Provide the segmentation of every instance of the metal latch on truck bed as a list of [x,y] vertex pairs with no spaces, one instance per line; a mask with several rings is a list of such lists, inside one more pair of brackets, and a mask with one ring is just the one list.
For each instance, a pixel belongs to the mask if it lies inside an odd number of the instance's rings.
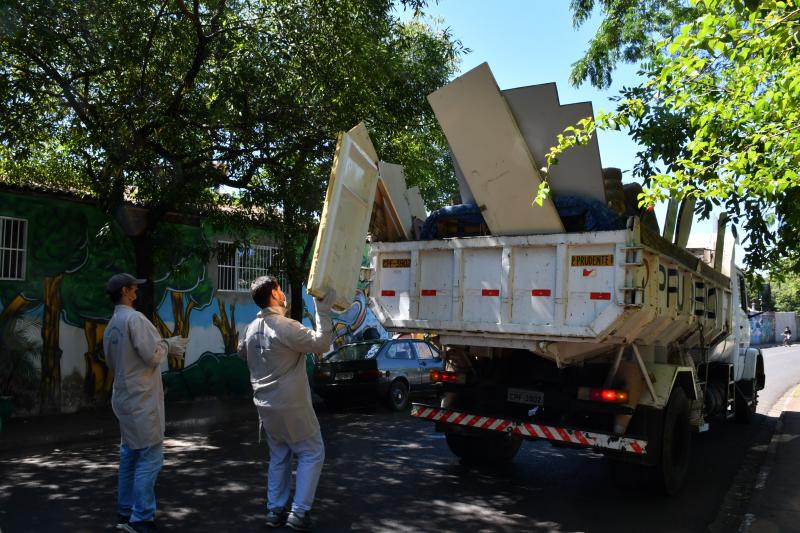
[[647,441],[625,437],[594,432],[590,432],[537,424],[507,419],[474,415],[451,409],[445,409],[416,403],[412,405],[411,416],[432,421],[463,426],[491,431],[497,431],[516,434],[524,437],[537,438],[558,442],[563,442],[588,447],[621,451],[642,455],[647,454]]

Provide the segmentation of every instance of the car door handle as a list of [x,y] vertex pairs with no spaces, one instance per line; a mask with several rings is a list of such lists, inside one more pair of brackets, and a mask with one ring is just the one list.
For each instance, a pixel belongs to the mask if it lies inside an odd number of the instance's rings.
[[427,363],[423,361],[420,361],[420,366],[427,366]]

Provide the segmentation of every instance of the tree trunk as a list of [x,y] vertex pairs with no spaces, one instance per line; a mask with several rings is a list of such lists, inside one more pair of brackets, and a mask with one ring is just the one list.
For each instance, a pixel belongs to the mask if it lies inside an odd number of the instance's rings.
[[290,277],[289,281],[290,285],[291,296],[290,317],[298,321],[302,321],[304,304],[302,296],[302,281]]
[[[190,315],[195,306],[194,301],[190,300],[184,309],[183,293],[175,291],[170,291],[170,295],[174,321],[174,326],[172,331],[163,337],[172,336],[180,336],[188,339],[190,327]],[[185,354],[176,355],[170,354],[168,357],[169,370],[182,370],[185,366]],[[166,326],[159,317],[158,319],[165,330]],[[158,316],[157,310],[154,315]]]
[[175,324],[172,335],[175,336],[179,335],[183,337],[188,337],[190,329],[190,315],[195,306],[195,302],[191,298],[184,309],[183,297],[183,293],[174,291],[170,291],[173,314],[175,320]]
[[[314,314],[311,309],[305,310],[302,295],[302,280],[290,275],[289,278],[291,290],[291,317],[301,322],[306,313],[313,317]],[[309,234],[306,239],[304,246],[299,258],[299,261],[295,262],[295,255],[286,257],[290,258],[291,272],[307,272],[309,267],[307,265],[316,234],[315,231],[313,236]],[[314,323],[313,318],[310,322]]]
[[154,318],[153,322],[157,330],[163,339],[171,336],[171,331],[169,328],[160,316],[156,310],[154,313]]
[[151,231],[147,229],[138,234],[130,237],[133,244],[136,264],[136,278],[147,279],[147,283],[139,286],[138,295],[137,299],[135,303],[137,309],[152,321],[155,320],[154,285],[153,279],[154,267],[153,255],[154,251],[154,244]]
[[86,372],[84,386],[86,399],[92,403],[104,403],[108,400],[113,380],[113,376],[108,368],[103,348],[103,336],[107,323],[85,320],[84,325],[84,331],[87,343],[87,350],[84,355],[86,366]]
[[42,338],[43,342],[41,366],[40,411],[44,413],[52,413],[60,411],[61,376],[60,361],[62,353],[59,336],[60,324],[60,316],[62,305],[60,286],[63,279],[63,273],[53,277],[45,277],[43,282],[44,288],[44,307],[42,329]]
[[225,354],[235,354],[238,350],[238,332],[235,326],[235,304],[230,303],[230,321],[228,318],[224,303],[221,298],[217,298],[219,310],[219,315],[214,314],[212,320],[214,325],[219,329],[223,339]]

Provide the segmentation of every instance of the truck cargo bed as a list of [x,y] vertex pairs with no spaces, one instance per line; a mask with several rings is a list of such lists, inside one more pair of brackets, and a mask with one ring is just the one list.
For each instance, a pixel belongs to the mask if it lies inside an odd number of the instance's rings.
[[[371,244],[370,254],[373,279],[370,291],[370,305],[383,326],[392,331],[437,331],[445,344],[527,348],[567,364],[608,350],[608,344],[694,342],[699,334],[706,344],[730,332],[730,279],[641,225],[634,217],[625,230],[504,237],[498,236]],[[580,345],[556,355],[543,347],[552,342]]]

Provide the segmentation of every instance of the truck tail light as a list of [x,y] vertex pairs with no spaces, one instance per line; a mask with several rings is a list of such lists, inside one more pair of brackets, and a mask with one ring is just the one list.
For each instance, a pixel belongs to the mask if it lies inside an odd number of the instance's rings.
[[627,403],[628,399],[628,392],[623,390],[581,387],[578,390],[578,399],[597,402],[614,403]]
[[437,383],[454,383],[463,384],[466,380],[466,376],[455,372],[438,370],[430,370],[430,378],[432,382]]
[[365,378],[372,378],[377,379],[381,377],[383,375],[381,371],[376,369],[371,369],[369,370],[364,370],[359,372],[359,376]]

